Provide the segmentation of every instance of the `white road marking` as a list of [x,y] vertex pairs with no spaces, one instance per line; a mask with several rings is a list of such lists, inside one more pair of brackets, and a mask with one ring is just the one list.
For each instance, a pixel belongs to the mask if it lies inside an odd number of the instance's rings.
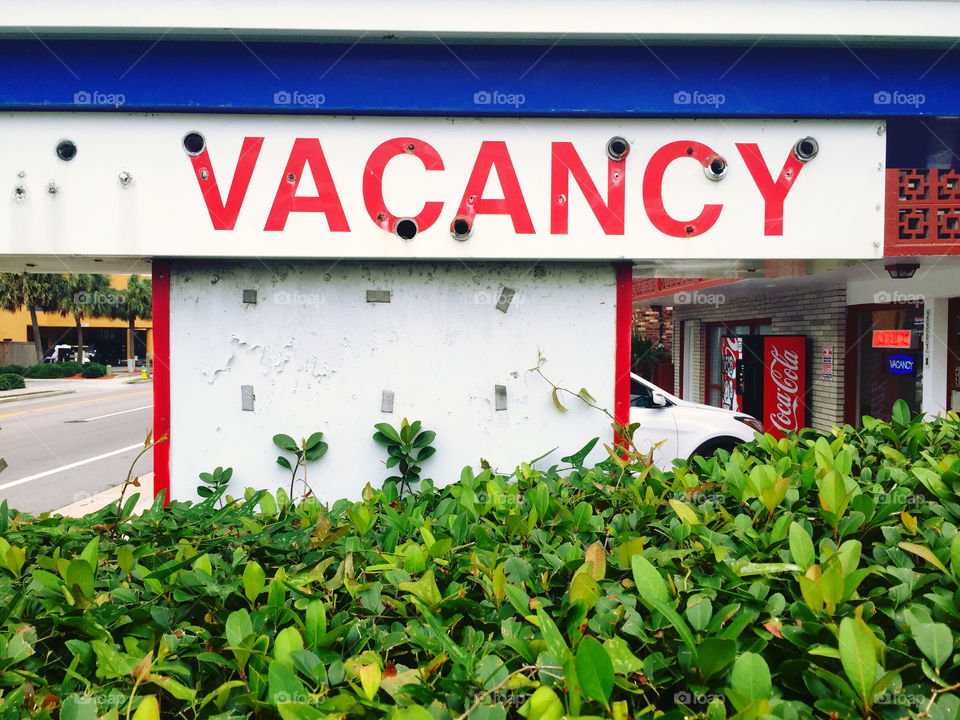
[[88,422],[118,415],[141,410],[152,408],[153,404],[139,407],[111,413],[81,420],[75,421],[66,421],[69,422]]
[[144,447],[142,443],[138,443],[133,445],[59,467],[0,485],[0,490],[4,490],[19,485],[38,479],[42,478],[80,466],[136,449]]

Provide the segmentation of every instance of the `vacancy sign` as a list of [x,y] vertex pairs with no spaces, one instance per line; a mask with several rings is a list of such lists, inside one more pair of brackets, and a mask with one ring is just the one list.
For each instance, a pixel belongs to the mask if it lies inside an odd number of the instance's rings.
[[0,165],[8,183],[8,200],[0,205],[0,254],[75,254],[83,256],[489,259],[867,259],[882,255],[885,138],[883,122],[859,120],[820,121],[364,117],[146,114],[93,113],[6,114],[0,117]]

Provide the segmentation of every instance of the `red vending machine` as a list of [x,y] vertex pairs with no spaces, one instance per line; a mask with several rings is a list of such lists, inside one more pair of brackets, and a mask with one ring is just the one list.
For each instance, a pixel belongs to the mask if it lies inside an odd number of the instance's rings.
[[742,341],[740,337],[733,336],[721,337],[720,368],[721,402],[720,407],[726,409],[737,411],[742,411],[742,400],[737,381],[737,369],[742,356]]
[[806,336],[792,336],[752,335],[741,337],[741,357],[737,365],[737,389],[742,401],[741,411],[748,413],[761,420],[765,431],[778,439],[805,426],[809,392]]

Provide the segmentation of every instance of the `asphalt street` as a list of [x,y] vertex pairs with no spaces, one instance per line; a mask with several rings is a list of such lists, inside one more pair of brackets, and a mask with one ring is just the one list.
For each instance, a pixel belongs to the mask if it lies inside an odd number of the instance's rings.
[[[0,474],[0,501],[6,500],[9,507],[35,514],[59,508],[122,483],[135,456],[141,449],[152,424],[152,386],[148,383],[125,384],[121,379],[58,381],[28,381],[28,389],[69,388],[77,391],[66,395],[0,404],[0,456],[8,465]],[[148,451],[137,463],[134,475],[140,475],[152,471],[152,451]]]

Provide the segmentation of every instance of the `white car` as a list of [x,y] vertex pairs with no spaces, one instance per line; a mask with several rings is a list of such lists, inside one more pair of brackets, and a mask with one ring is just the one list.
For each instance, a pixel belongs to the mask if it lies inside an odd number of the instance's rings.
[[740,443],[753,441],[755,432],[763,432],[761,422],[748,414],[683,400],[670,394],[637,375],[631,375],[630,422],[640,424],[634,435],[634,444],[638,450],[644,452],[658,443],[663,442],[654,452],[653,462],[662,469],[670,469],[674,458],[687,459],[694,455],[709,456],[718,448],[731,450]]

